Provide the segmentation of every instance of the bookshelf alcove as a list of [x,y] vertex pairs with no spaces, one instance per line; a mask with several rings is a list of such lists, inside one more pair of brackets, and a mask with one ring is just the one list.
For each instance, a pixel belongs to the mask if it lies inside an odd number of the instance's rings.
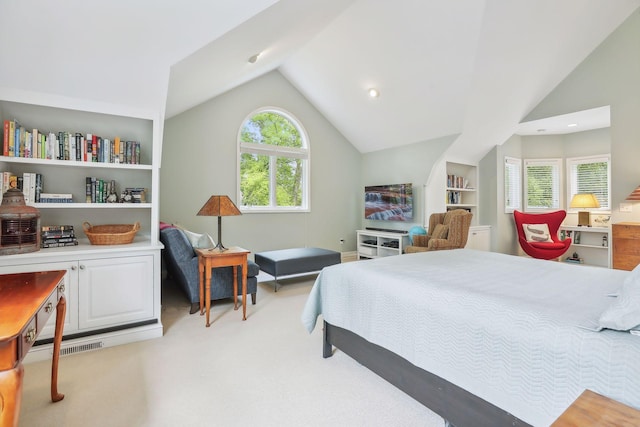
[[[65,270],[65,290],[67,305],[62,353],[65,354],[162,336],[162,325],[160,319],[160,254],[161,246],[158,241],[158,194],[160,147],[160,132],[159,115],[124,106],[106,105],[88,101],[4,90],[0,90],[0,121],[16,121],[31,133],[35,129],[44,134],[63,132],[99,135],[110,140],[117,138],[140,142],[139,164],[127,164],[73,160],[0,155],[0,171],[22,176],[27,173],[42,175],[42,192],[72,194],[72,203],[28,203],[40,211],[42,225],[73,225],[78,241],[78,246],[43,248],[36,252],[0,257],[1,274],[36,271]],[[117,193],[129,187],[147,188],[145,203],[87,203],[87,176],[115,182]],[[141,227],[133,243],[124,245],[91,245],[81,229],[84,221],[94,224],[132,224],[139,221]],[[53,335],[53,325],[47,324],[36,345],[29,354],[31,361],[49,357],[51,350],[50,339]]]

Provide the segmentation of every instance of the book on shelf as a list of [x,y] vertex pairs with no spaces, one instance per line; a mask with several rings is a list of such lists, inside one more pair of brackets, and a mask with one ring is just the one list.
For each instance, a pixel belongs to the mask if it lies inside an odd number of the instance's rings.
[[40,193],[40,198],[39,203],[73,203],[73,194],[69,193]]
[[77,246],[79,241],[75,240],[71,242],[66,242],[46,243],[41,243],[41,248],[53,248],[60,247]]
[[41,231],[42,235],[53,235],[53,234],[57,235],[67,233],[74,234],[74,229],[73,225],[46,225],[41,227]]
[[84,134],[80,132],[65,131],[45,132],[35,127],[28,130],[15,120],[6,119],[3,124],[4,138],[3,137],[2,155],[10,157],[49,159],[120,164],[140,164],[141,152],[140,142],[122,139],[119,135],[113,138],[99,136],[93,133]]
[[48,248],[70,246],[78,245],[78,241],[75,235],[74,228],[72,225],[51,225],[47,226],[41,226],[41,248]]

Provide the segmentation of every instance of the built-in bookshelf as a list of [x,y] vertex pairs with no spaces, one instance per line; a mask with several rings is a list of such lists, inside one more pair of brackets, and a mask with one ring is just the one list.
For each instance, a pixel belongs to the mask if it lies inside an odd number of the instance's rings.
[[[70,351],[95,345],[99,348],[163,335],[160,317],[160,260],[158,195],[160,149],[160,129],[159,114],[123,106],[20,92],[0,89],[0,124],[18,123],[25,131],[25,146],[6,155],[4,131],[0,168],[3,190],[5,175],[27,178],[30,186],[32,176],[39,187],[39,196],[48,195],[38,203],[36,193],[29,193],[28,204],[38,209],[42,227],[66,226],[74,228],[73,236],[61,235],[58,240],[48,234],[50,245],[32,252],[0,256],[0,263],[3,273],[55,270],[65,270],[65,292],[67,303],[63,347]],[[114,224],[139,224],[140,228],[132,244],[92,245],[82,230],[85,223],[93,225]],[[36,360],[50,356],[50,345],[45,342],[36,344],[29,357]],[[94,135],[102,137],[101,149],[93,145]],[[49,323],[41,336],[45,340],[52,332]],[[58,245],[74,239],[72,246]]]
[[452,162],[446,162],[446,169],[447,177],[445,195],[446,199],[446,210],[459,209],[465,209],[470,211],[474,216],[473,223],[477,223],[477,166]]

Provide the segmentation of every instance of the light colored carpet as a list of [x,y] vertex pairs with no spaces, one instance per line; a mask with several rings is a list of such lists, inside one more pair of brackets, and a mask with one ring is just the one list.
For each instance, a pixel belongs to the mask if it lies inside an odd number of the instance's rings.
[[[322,359],[322,331],[318,326],[310,336],[301,324],[300,315],[315,276],[280,281],[284,285],[274,294],[271,282],[259,283],[257,306],[247,305],[247,321],[241,321],[241,311],[234,311],[232,301],[219,302],[213,306],[211,314],[213,323],[210,328],[205,328],[203,316],[188,314],[188,305],[182,295],[171,286],[163,286],[162,319],[165,333],[162,338],[61,357],[58,389],[65,394],[64,400],[55,404],[50,401],[50,361],[26,364],[20,427],[59,426],[69,427],[172,426],[444,426],[442,419],[340,351],[327,359]],[[261,280],[269,279],[261,273]]]

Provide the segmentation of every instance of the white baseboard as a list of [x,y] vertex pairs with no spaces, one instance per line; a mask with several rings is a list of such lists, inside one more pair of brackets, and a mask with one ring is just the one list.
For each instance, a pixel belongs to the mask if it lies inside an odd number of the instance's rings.
[[[163,327],[161,323],[142,326],[111,332],[63,341],[61,345],[61,356],[74,353],[94,350],[109,347],[150,339],[161,337],[163,336]],[[52,359],[53,351],[53,344],[46,344],[37,346],[31,348],[24,360],[24,364],[35,362],[43,361]]]

